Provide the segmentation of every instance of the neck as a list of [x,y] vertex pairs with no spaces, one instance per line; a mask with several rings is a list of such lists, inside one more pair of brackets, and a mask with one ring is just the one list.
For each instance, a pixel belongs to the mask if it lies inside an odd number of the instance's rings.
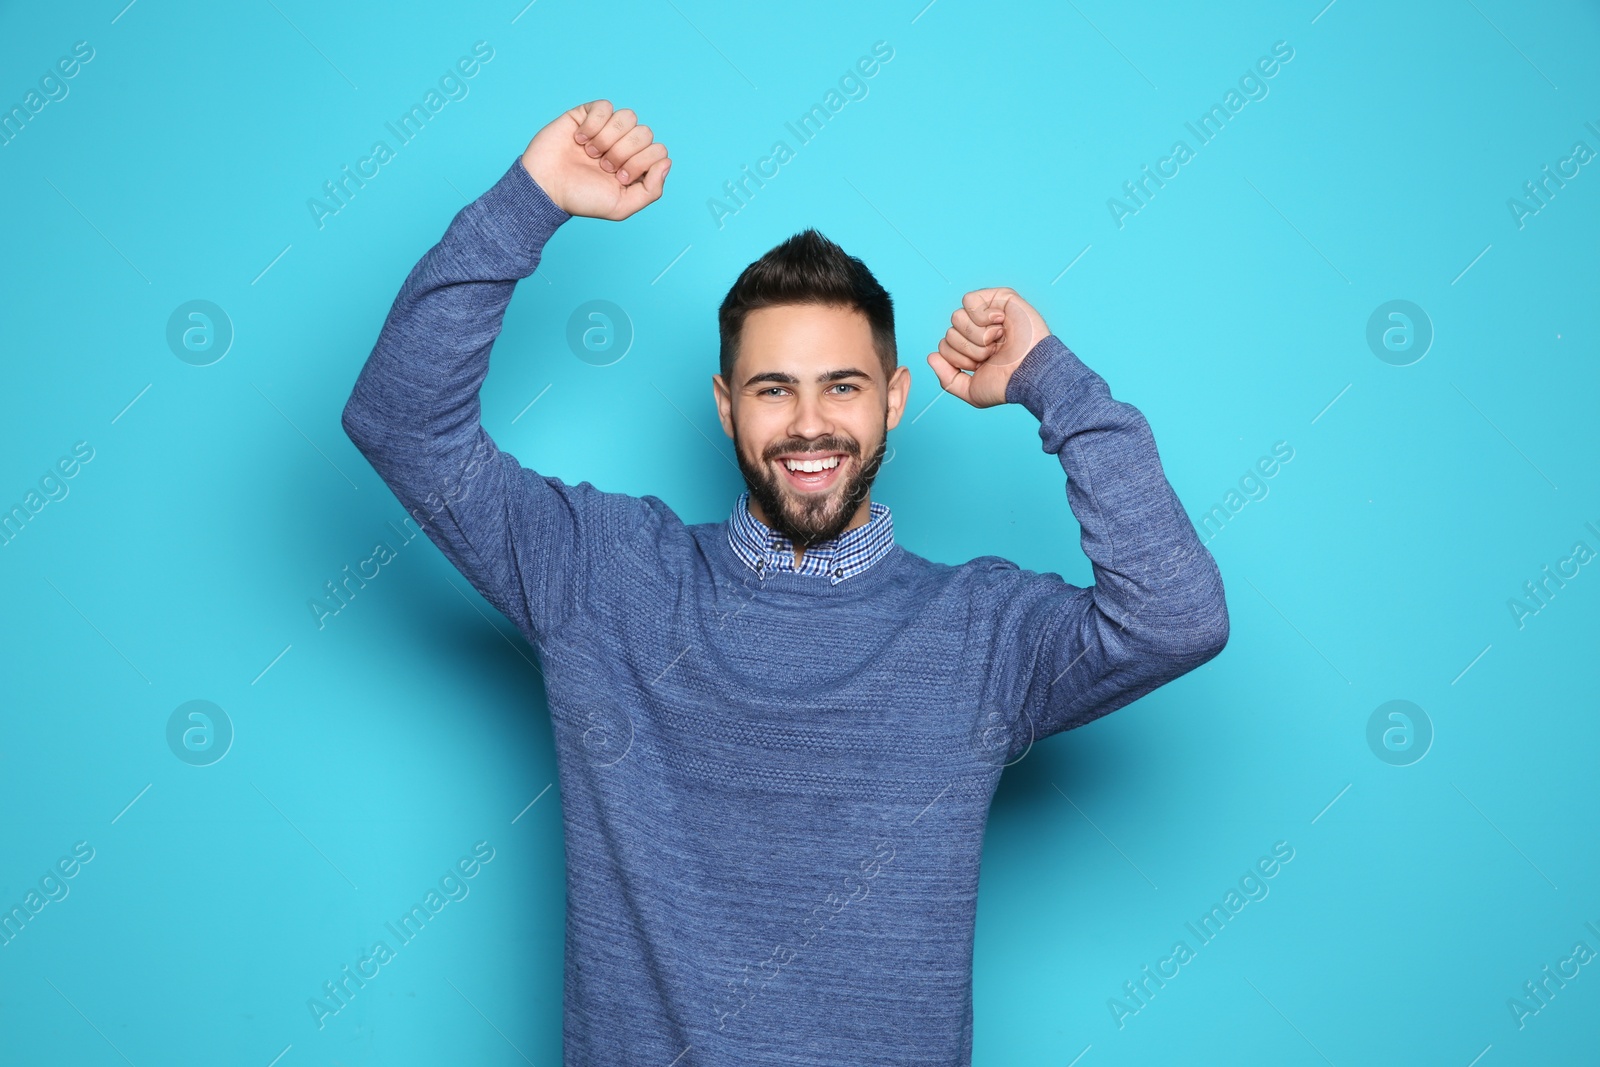
[[[840,535],[867,524],[871,517],[871,499],[869,493],[867,498],[862,501],[855,513]],[[776,528],[758,501],[752,495],[747,502],[749,510],[754,517],[770,528]],[[801,565],[805,549],[797,544],[794,550],[794,561],[797,571]]]

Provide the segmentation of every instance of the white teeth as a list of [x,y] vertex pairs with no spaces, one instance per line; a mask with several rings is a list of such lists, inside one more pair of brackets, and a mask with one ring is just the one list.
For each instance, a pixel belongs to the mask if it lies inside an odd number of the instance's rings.
[[802,461],[787,458],[785,462],[788,469],[792,471],[818,472],[836,467],[839,461],[839,456],[831,456],[823,459]]

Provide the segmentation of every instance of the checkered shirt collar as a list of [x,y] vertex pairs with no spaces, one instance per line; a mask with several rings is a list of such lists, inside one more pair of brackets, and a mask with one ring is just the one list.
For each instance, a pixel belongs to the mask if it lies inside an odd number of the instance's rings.
[[869,521],[831,540],[805,550],[800,568],[795,569],[792,543],[752,515],[748,508],[749,493],[747,489],[738,497],[728,524],[729,543],[741,560],[761,577],[778,572],[827,577],[832,585],[861,573],[888,553],[894,546],[892,518],[888,506],[879,502],[869,504]]

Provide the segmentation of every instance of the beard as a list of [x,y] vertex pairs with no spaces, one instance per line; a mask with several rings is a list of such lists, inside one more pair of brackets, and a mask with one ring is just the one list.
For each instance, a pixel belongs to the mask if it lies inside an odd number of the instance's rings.
[[[863,501],[867,500],[887,448],[887,427],[869,461],[861,462],[860,445],[851,438],[827,437],[816,441],[776,440],[765,449],[760,465],[748,460],[735,428],[734,443],[738,464],[752,499],[759,504],[771,528],[801,550],[837,538],[843,533]],[[850,456],[851,473],[825,494],[797,494],[774,469],[771,462],[781,453],[836,452]]]

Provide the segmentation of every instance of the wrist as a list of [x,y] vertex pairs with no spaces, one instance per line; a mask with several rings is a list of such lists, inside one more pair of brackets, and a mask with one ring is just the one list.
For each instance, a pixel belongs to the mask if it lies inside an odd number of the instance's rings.
[[[474,209],[506,247],[520,249],[541,248],[554,232],[572,216],[552,200],[548,192],[519,160],[512,163],[498,182],[473,205]],[[530,274],[533,268],[530,264],[527,269]]]
[[1036,367],[1030,368],[1030,374],[1037,369],[1037,364],[1049,358],[1038,353],[1045,340],[1053,337],[1049,328],[1040,315],[1030,306],[1026,306],[1025,321],[1028,327],[1030,340],[1022,356],[1011,368],[1003,392],[1003,403],[1022,403],[1019,394],[1024,390],[1022,385],[1014,392],[1011,383],[1031,357]]
[[1006,402],[1020,404],[1041,419],[1050,405],[1063,399],[1083,376],[1091,372],[1055,334],[1047,334],[1034,345],[1019,363],[1008,380],[1005,395]]
[[543,169],[530,159],[529,154],[525,152],[520,157],[520,164],[523,170],[551,203],[561,207],[555,196],[554,184],[547,173],[542,173]]

